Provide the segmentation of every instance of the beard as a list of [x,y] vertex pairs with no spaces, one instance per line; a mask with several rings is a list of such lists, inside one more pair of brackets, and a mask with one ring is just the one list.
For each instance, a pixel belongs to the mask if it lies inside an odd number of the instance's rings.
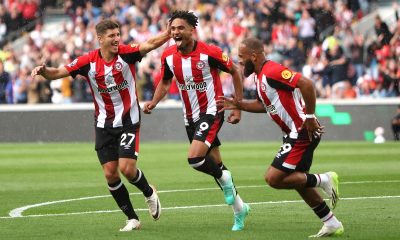
[[244,65],[244,71],[243,73],[246,78],[250,76],[253,72],[254,74],[255,69],[255,65],[250,61],[252,60],[247,60]]

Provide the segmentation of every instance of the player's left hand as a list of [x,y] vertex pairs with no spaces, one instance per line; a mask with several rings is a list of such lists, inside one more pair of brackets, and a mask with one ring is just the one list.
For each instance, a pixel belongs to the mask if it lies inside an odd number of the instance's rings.
[[236,124],[240,122],[241,118],[241,111],[236,109],[237,110],[232,110],[229,116],[228,117],[227,122],[232,124]]
[[299,130],[303,129],[304,127],[307,131],[310,142],[312,140],[312,136],[314,136],[316,138],[320,138],[323,133],[325,132],[324,130],[324,126],[319,125],[317,119],[313,118],[306,118]]

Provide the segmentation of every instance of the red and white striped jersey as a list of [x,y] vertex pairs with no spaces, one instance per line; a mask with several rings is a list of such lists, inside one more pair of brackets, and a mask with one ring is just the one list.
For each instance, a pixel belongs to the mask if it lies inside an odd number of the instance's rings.
[[72,77],[74,77],[79,74],[85,77],[89,83],[94,101],[95,109],[95,122],[96,126],[101,128],[108,127],[118,127],[137,124],[140,122],[140,109],[137,97],[136,83],[135,78],[135,63],[141,61],[142,57],[139,51],[138,45],[134,44],[130,45],[120,45],[117,54],[112,61],[106,62],[102,57],[99,49],[92,51],[87,54],[77,58],[65,67]]
[[175,76],[178,89],[182,100],[184,117],[186,126],[191,121],[195,122],[199,119],[201,115],[208,114],[216,115],[218,111],[216,101],[219,96],[223,96],[223,92],[219,74],[219,70],[227,72],[232,68],[232,62],[228,57],[219,47],[207,44],[196,40],[194,49],[190,54],[184,55],[178,51],[176,45],[171,46],[165,49],[161,58],[162,68],[161,73],[163,79],[168,80]]
[[302,125],[305,118],[303,100],[300,92],[296,85],[302,74],[295,72],[280,64],[269,60],[265,62],[260,73],[257,76],[256,86],[259,100],[262,102],[268,114],[272,119],[281,129],[284,133],[289,135],[292,138],[297,139],[299,134],[298,130]]

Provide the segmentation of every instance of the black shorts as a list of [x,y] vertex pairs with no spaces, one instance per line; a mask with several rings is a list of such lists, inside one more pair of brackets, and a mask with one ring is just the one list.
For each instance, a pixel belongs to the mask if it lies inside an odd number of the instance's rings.
[[189,140],[191,144],[193,140],[197,140],[205,143],[210,149],[217,146],[222,145],[217,135],[219,131],[222,126],[224,119],[224,114],[220,113],[215,116],[210,114],[204,115],[197,121],[186,126],[186,131]]
[[289,138],[289,136],[285,136],[283,139],[283,144],[278,152],[275,157],[271,165],[276,168],[281,170],[287,173],[292,173],[296,171],[303,172],[308,172],[310,169],[312,164],[313,156],[314,151],[320,142],[320,138],[313,138],[311,142],[307,137],[303,138],[295,139]]
[[137,160],[138,155],[139,151],[139,137],[140,127],[136,126],[124,126],[126,127],[110,128],[103,128],[95,127],[96,140],[95,141],[95,150],[97,151],[98,159],[102,165],[108,162],[112,161],[116,161],[120,158],[131,158]]

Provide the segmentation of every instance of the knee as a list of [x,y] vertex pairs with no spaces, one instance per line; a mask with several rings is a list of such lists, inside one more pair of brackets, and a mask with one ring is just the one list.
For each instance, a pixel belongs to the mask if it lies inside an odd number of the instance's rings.
[[279,189],[281,184],[281,180],[277,177],[272,175],[266,174],[264,178],[266,182],[270,187],[275,189]]
[[205,160],[205,157],[188,157],[188,162],[191,167],[195,169],[199,167],[204,164]]
[[135,178],[138,171],[137,171],[136,167],[133,167],[128,165],[124,165],[119,167],[120,172],[128,179],[132,179]]
[[105,179],[106,177],[107,182],[115,182],[120,179],[119,175],[117,171],[109,170],[107,171],[104,172]]

